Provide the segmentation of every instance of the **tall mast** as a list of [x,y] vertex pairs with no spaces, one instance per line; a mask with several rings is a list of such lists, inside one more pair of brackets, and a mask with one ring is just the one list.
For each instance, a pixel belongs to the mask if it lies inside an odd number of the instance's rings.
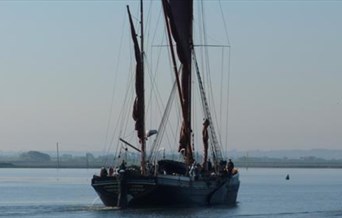
[[56,145],[57,153],[57,167],[59,170],[60,165],[59,154],[59,145],[57,141]]
[[136,97],[134,103],[132,116],[135,121],[135,130],[137,130],[137,135],[139,139],[139,142],[141,146],[141,174],[144,175],[147,173],[145,168],[146,162],[145,158],[146,152],[146,142],[145,119],[145,108],[144,85],[144,71],[143,58],[144,54],[143,47],[143,4],[141,0],[141,19],[140,23],[141,29],[141,50],[138,41],[131,14],[128,5],[127,8],[131,30],[131,34],[134,46],[134,51],[136,62],[135,83],[135,87]]
[[[141,31],[141,40],[140,44],[141,48],[141,71],[143,76],[142,77],[142,84],[144,88],[144,41],[143,14],[143,0],[140,0],[140,11],[141,19],[140,23]],[[146,152],[146,138],[145,136],[141,138],[141,171],[142,175],[145,175],[146,162],[145,158]],[[142,95],[143,112],[142,116],[143,126],[143,131],[145,134],[145,101],[144,92]]]

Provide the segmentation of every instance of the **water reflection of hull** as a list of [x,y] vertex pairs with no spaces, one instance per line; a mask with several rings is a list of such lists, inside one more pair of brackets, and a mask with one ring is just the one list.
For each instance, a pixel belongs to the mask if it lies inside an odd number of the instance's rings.
[[184,205],[193,206],[214,205],[219,204],[230,205],[236,203],[239,186],[239,174],[231,176],[217,176],[195,179],[187,176],[169,175],[146,176],[132,175],[121,175],[110,177],[100,177],[94,176],[92,180],[92,185],[103,202],[107,206],[126,206],[130,207],[145,206],[172,205]]

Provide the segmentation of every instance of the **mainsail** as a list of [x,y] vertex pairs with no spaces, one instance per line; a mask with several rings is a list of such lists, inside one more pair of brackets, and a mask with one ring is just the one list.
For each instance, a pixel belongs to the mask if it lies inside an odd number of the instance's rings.
[[168,19],[168,25],[171,30],[173,39],[176,43],[178,59],[182,65],[182,71],[180,80],[181,98],[181,102],[183,115],[182,128],[181,126],[179,151],[184,151],[184,156],[185,154],[187,164],[191,164],[193,160],[191,144],[191,58],[193,43],[192,33],[193,9],[193,0],[162,0],[165,12],[165,14]]

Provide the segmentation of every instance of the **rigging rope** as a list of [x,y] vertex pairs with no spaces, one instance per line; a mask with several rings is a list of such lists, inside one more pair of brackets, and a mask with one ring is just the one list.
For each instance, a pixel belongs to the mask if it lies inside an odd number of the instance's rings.
[[168,100],[166,108],[158,129],[158,133],[156,138],[152,146],[148,159],[151,163],[155,162],[158,154],[158,149],[159,151],[161,141],[165,132],[166,126],[167,125],[171,109],[171,104],[172,106],[175,95],[176,87],[176,83],[174,83],[171,93]]
[[228,31],[226,20],[224,15],[222,7],[221,0],[218,1],[219,4],[222,20],[224,28],[225,34],[226,39],[229,46],[228,51],[228,59],[227,78],[227,88],[226,93],[227,97],[226,102],[227,100],[226,118],[226,122],[225,123],[226,127],[225,137],[225,141],[226,147],[225,145],[226,155],[228,152],[228,138],[229,130],[228,132],[229,124],[229,111],[230,93],[230,77],[231,71],[230,73],[231,63],[231,47]]
[[[111,102],[109,111],[107,124],[105,137],[104,142],[104,146],[103,154],[105,154],[109,153],[110,148],[112,143],[108,142],[109,133],[109,130],[111,126],[111,122],[112,118],[114,101],[115,97],[117,80],[119,73],[119,68],[121,61],[120,62],[121,59],[122,43],[125,33],[125,31],[122,31],[121,33],[119,47],[119,51],[117,55],[116,67],[114,73],[114,78],[112,91]],[[124,18],[122,22],[122,26],[121,29],[125,29],[124,28],[126,25],[127,20],[127,16],[124,16]],[[106,158],[105,163],[109,162],[108,161]]]

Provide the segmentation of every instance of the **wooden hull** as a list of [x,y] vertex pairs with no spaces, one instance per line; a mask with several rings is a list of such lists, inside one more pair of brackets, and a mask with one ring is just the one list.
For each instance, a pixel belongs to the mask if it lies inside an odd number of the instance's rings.
[[109,206],[131,207],[148,206],[176,205],[189,206],[194,206],[215,205],[219,204],[224,205],[231,205],[236,203],[239,186],[239,174],[230,177],[228,176],[223,177],[217,176],[199,179],[196,179],[185,176],[162,175],[154,176],[132,176],[124,175],[112,177],[99,177],[95,176],[92,180],[92,185],[104,204],[104,205]]

